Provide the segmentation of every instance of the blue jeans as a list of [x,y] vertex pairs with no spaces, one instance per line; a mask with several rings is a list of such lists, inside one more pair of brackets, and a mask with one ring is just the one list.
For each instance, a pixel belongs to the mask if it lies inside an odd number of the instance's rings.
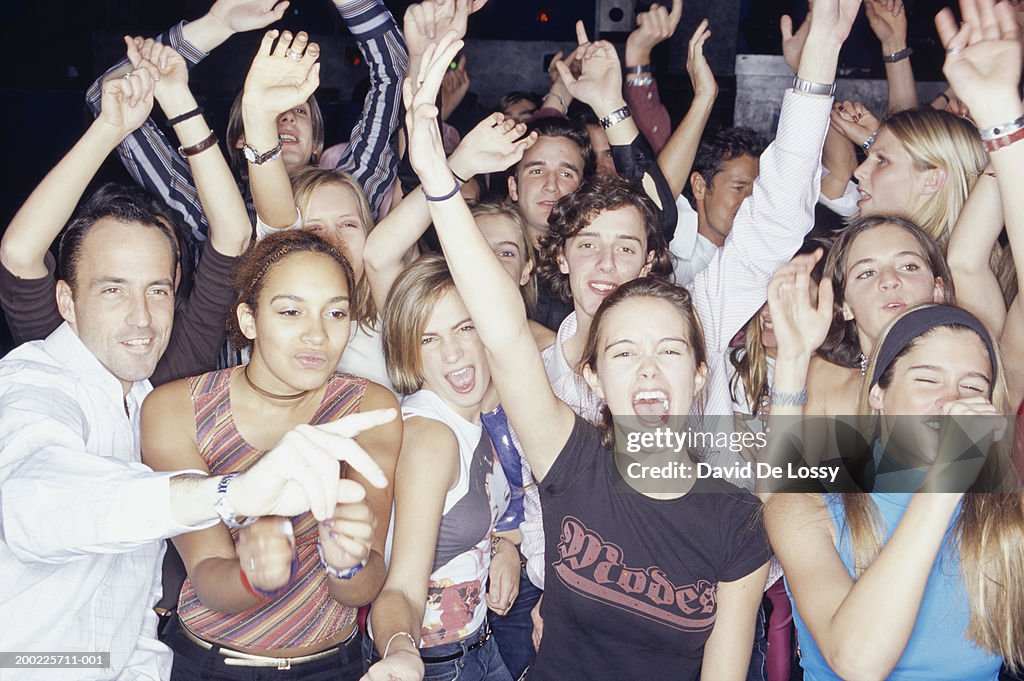
[[533,624],[530,613],[543,594],[542,590],[533,585],[524,568],[521,572],[518,596],[507,614],[500,616],[489,610],[487,614],[493,636],[497,642],[502,659],[514,679],[519,679],[526,668],[534,662],[535,654],[532,639]]
[[[425,661],[424,681],[509,681],[513,681],[500,656],[496,642],[492,637],[481,646],[472,650],[466,650],[473,644],[479,641],[488,632],[487,624],[465,639],[452,643],[421,649],[420,653]],[[371,638],[368,634],[363,640],[363,656],[366,669],[381,659]],[[460,653],[460,658],[444,662],[430,663],[425,659],[444,657]]]
[[765,625],[765,609],[763,604],[759,607],[756,617],[755,633],[750,661],[748,669],[747,681],[766,681],[767,677],[767,643]]

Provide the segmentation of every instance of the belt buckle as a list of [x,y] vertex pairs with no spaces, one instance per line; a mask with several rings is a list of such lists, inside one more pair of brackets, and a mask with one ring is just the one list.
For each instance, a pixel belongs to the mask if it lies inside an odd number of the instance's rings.
[[292,658],[281,658],[277,665],[277,669],[280,671],[284,671],[291,670],[291,666]]

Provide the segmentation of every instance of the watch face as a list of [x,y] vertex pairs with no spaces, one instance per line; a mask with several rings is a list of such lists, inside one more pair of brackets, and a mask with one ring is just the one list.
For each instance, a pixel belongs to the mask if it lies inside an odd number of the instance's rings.
[[247,144],[244,144],[242,149],[243,155],[249,163],[257,163],[257,155],[256,151],[252,147]]

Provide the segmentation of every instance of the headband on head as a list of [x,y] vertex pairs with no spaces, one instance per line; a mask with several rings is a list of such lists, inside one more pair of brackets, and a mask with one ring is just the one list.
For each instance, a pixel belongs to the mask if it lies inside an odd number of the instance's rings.
[[931,330],[938,327],[959,326],[968,328],[975,332],[985,344],[989,354],[992,381],[994,382],[997,374],[996,352],[993,340],[984,325],[972,314],[961,308],[949,305],[929,304],[908,311],[891,326],[878,351],[870,382],[868,388],[874,387],[878,382],[885,371],[902,351],[916,339]]

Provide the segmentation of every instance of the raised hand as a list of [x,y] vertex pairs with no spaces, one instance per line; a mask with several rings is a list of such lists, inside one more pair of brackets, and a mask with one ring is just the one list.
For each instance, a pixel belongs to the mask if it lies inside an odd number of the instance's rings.
[[355,480],[341,479],[340,461],[344,461],[374,486],[381,488],[387,486],[387,478],[381,469],[354,439],[360,433],[393,420],[397,413],[395,409],[380,409],[351,415],[319,426],[301,425],[288,432],[280,442],[254,465],[232,482],[228,493],[230,504],[240,515],[253,516],[277,515],[290,517],[308,511],[318,520],[330,519],[338,504],[357,503],[365,499],[365,488]]
[[780,20],[780,28],[782,35],[782,49],[785,61],[795,73],[798,69],[801,57],[810,27],[811,12],[813,11],[813,3],[808,1],[808,12],[803,22],[794,34],[792,18],[788,15],[783,15]]
[[447,32],[454,31],[456,40],[464,37],[467,29],[468,16],[482,7],[487,0],[425,0],[409,6],[404,16],[403,31],[411,58],[417,58],[423,55],[430,43],[439,41]]
[[779,356],[808,360],[815,350],[823,343],[832,322],[833,314],[833,294],[831,281],[824,277],[818,287],[818,298],[816,306],[812,301],[810,273],[823,253],[819,248],[815,253],[795,256],[788,264],[777,271],[768,286],[768,303],[778,347]]
[[240,530],[236,547],[236,551],[241,569],[252,586],[262,591],[271,592],[280,589],[288,584],[291,578],[291,568],[295,552],[294,530],[290,519],[282,517],[264,517]]
[[441,88],[441,99],[442,103],[441,118],[445,120],[457,109],[467,93],[470,85],[470,80],[466,68],[467,59],[465,54],[461,54],[457,63],[457,68],[448,70],[444,76]]
[[878,130],[880,124],[878,118],[859,102],[844,101],[844,102],[834,104],[831,114],[831,123],[834,128],[850,141],[857,145],[862,147],[868,138]]
[[490,115],[474,127],[462,140],[449,159],[449,164],[456,173],[463,178],[506,170],[521,159],[524,153],[537,139],[536,132],[525,138],[526,125],[505,116],[499,112]]
[[704,54],[703,49],[705,42],[712,36],[708,20],[704,19],[700,23],[689,40],[686,67],[689,78],[694,91],[695,98],[702,96],[714,98],[718,93],[718,84]]
[[338,504],[331,519],[319,522],[319,539],[327,563],[338,570],[345,570],[356,566],[368,559],[377,523],[373,513],[365,500],[358,503]]
[[832,45],[837,46],[842,44],[848,36],[859,11],[862,0],[815,0],[810,20],[809,38],[813,35],[818,38],[830,41]]
[[128,59],[134,68],[148,68],[155,81],[154,97],[167,112],[166,101],[171,98],[188,93],[188,71],[187,64],[182,56],[171,47],[147,38],[124,36]]
[[97,120],[113,127],[122,139],[138,128],[148,119],[153,107],[155,82],[150,68],[142,67],[124,74],[123,77],[110,79],[104,83],[102,91],[101,108]]
[[655,3],[651,5],[648,11],[639,13],[636,18],[637,27],[629,35],[626,42],[625,56],[627,65],[636,66],[649,63],[652,49],[657,45],[671,37],[674,33],[682,15],[683,4],[681,0],[672,0],[671,12],[662,5]]
[[214,18],[226,29],[235,33],[261,29],[281,19],[290,3],[286,0],[217,0],[209,10],[208,15]]
[[958,26],[950,9],[944,9],[936,15],[935,21],[940,39],[947,52],[943,72],[956,94],[970,110],[979,127],[989,127],[1003,122],[1004,111],[1020,106],[1020,98],[1017,87],[1021,74],[1022,49],[1016,9],[1007,1],[994,4],[992,0],[961,0],[962,25]]
[[318,43],[308,41],[308,35],[303,31],[294,36],[288,31],[271,30],[265,34],[246,78],[243,93],[245,105],[248,109],[258,108],[267,113],[276,116],[307,101],[319,85],[320,65],[316,62],[321,52]]
[[415,81],[411,75],[403,82],[403,99],[406,110],[406,126],[409,137],[409,160],[421,181],[424,191],[429,195],[442,195],[450,190],[450,174],[437,121],[439,112],[435,102],[441,83],[451,61],[464,44],[454,31],[449,31],[441,37],[440,42],[427,45]]
[[964,493],[973,485],[989,457],[998,456],[998,449],[992,446],[1005,435],[1008,423],[1007,419],[986,397],[976,396],[947,402],[942,406],[941,415],[934,418],[939,424],[938,446],[935,452],[907,452],[908,458],[921,457],[931,464],[920,490],[928,492]]
[[559,62],[555,65],[564,84],[572,97],[590,105],[599,118],[604,116],[623,105],[621,67],[615,48],[607,41],[590,42],[582,21],[578,21],[576,25],[579,46],[577,51],[581,64],[579,77],[574,76],[565,62]]
[[903,0],[864,0],[865,13],[872,30],[880,42],[884,54],[892,54],[907,47],[907,18]]

